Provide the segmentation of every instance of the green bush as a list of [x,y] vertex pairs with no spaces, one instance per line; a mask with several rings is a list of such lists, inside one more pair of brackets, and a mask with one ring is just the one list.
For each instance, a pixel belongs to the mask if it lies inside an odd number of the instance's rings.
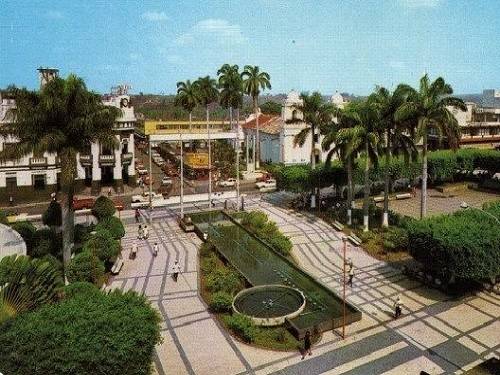
[[90,296],[101,293],[97,286],[89,282],[80,281],[78,282],[74,282],[65,286],[62,291],[65,299],[76,297]]
[[66,276],[70,282],[84,281],[93,283],[99,285],[102,281],[105,269],[103,261],[99,259],[96,255],[88,251],[83,251],[72,258],[68,266]]
[[[459,211],[454,214],[438,216],[418,221],[412,221],[407,225],[408,233],[409,250],[413,257],[422,263],[429,271],[446,279],[454,279],[466,281],[479,281],[493,279],[500,275],[500,232],[498,224],[486,214],[478,210]],[[500,201],[487,207],[488,212],[495,216],[500,218]]]
[[107,230],[111,233],[112,237],[117,240],[121,239],[125,234],[125,229],[120,219],[113,216],[112,216],[101,219],[95,228],[96,231]]
[[206,274],[207,274],[215,270],[217,266],[218,262],[217,255],[213,253],[209,253],[211,254],[201,258],[200,263],[200,269]]
[[48,254],[50,254],[58,258],[62,258],[62,234],[56,232],[52,229],[46,228],[37,229],[32,238],[32,243],[31,248],[28,252],[28,255],[35,257],[42,257]]
[[119,241],[115,240],[112,235],[108,230],[104,229],[100,229],[93,234],[89,236],[87,240],[83,245],[83,251],[87,251],[94,254],[103,261],[107,261],[111,260],[117,256],[120,252],[120,246]]
[[52,227],[60,227],[62,224],[62,209],[60,204],[56,201],[51,201],[46,211],[43,213],[42,218],[43,224]]
[[217,292],[212,295],[211,300],[209,306],[210,310],[215,313],[224,313],[232,311],[232,305],[233,299],[230,293],[222,292]]
[[27,247],[28,253],[29,254],[31,249],[33,246],[33,238],[36,231],[36,229],[34,225],[30,222],[26,221],[21,221],[23,222],[17,222],[13,223],[11,227],[20,234],[23,239],[25,242]]
[[110,217],[114,215],[116,211],[116,209],[113,201],[108,198],[104,196],[100,196],[96,200],[92,209],[92,213],[99,221],[108,217]]
[[240,314],[233,314],[233,315],[226,317],[226,323],[231,330],[238,336],[246,342],[249,343],[254,342],[257,334],[257,329],[250,318],[247,317]]
[[212,292],[226,292],[231,294],[239,288],[241,284],[241,281],[238,274],[233,270],[221,267],[217,267],[207,276],[206,281],[206,285],[208,289]]
[[82,375],[91,373],[98,374],[146,375],[152,372],[152,362],[155,346],[161,342],[159,314],[144,297],[134,292],[124,292],[116,290],[108,294],[97,291],[89,292],[89,287],[83,287],[80,283],[75,288],[70,287],[70,297],[58,303],[44,306],[35,311],[22,314],[4,323],[0,332],[0,360],[2,373],[13,375],[37,374],[41,375],[64,374]]
[[384,241],[384,248],[389,251],[393,251],[406,250],[408,247],[408,233],[406,229],[397,227],[389,227],[383,235]]
[[82,243],[86,241],[87,240],[90,233],[95,230],[95,225],[91,223],[91,224],[87,225],[81,224],[76,224],[74,228],[74,239],[75,243]]
[[5,211],[1,210],[0,211],[0,224],[3,224],[8,225],[9,223],[7,217],[7,213]]

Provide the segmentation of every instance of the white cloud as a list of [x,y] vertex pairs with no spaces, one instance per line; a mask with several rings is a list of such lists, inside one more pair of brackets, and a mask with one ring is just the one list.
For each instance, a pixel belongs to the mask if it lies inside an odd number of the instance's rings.
[[64,13],[60,11],[54,10],[48,10],[45,15],[47,18],[55,20],[60,19],[64,19],[65,17]]
[[223,19],[206,19],[197,23],[187,32],[181,35],[175,40],[176,44],[183,45],[191,44],[196,40],[204,38],[209,38],[224,44],[228,43],[239,44],[244,42],[248,39],[243,34],[239,25],[237,24],[232,24],[228,21]]
[[143,19],[154,22],[159,22],[168,20],[169,18],[164,12],[148,11],[149,12],[144,12],[141,16]]
[[442,0],[400,0],[400,3],[408,7],[413,8],[431,8],[436,7],[440,4]]

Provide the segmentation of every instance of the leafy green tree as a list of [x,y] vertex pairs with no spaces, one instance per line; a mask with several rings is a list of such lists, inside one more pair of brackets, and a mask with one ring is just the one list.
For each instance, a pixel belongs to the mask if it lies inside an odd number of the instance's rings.
[[259,67],[257,66],[246,65],[241,75],[243,82],[243,91],[252,98],[253,112],[254,110],[256,125],[256,165],[256,169],[260,168],[260,142],[259,119],[259,106],[258,101],[261,90],[271,89],[270,76],[267,72],[261,71]]
[[427,169],[428,163],[427,157],[428,137],[430,130],[433,129],[446,138],[451,148],[457,148],[460,137],[460,129],[457,121],[455,117],[448,108],[451,107],[465,111],[466,107],[462,99],[451,96],[453,93],[453,89],[443,78],[439,77],[431,83],[426,73],[420,80],[420,86],[418,91],[407,85],[401,85],[407,96],[407,100],[398,108],[395,114],[395,120],[400,121],[416,120],[417,126],[417,136],[422,139],[422,157],[423,161],[422,172],[421,207],[420,218],[426,217],[427,207],[427,185],[428,173]]
[[7,225],[9,223],[7,217],[7,213],[5,211],[1,210],[0,211],[0,224],[4,224]]
[[98,233],[104,230],[109,232],[112,237],[116,240],[121,239],[125,234],[125,229],[120,219],[114,216],[110,216],[101,220],[96,226],[95,229]]
[[60,227],[62,224],[62,209],[60,203],[56,201],[51,201],[47,209],[43,214],[42,216],[42,220],[43,224],[52,227]]
[[83,251],[72,258],[67,268],[66,276],[70,282],[83,281],[90,282],[97,285],[101,284],[105,269],[103,261],[100,259],[93,253],[89,251]]
[[280,115],[281,113],[281,104],[277,102],[273,101],[267,101],[260,105],[261,112],[264,114],[275,115]]
[[[389,166],[393,155],[403,155],[408,165],[411,160],[417,159],[417,152],[415,144],[411,135],[415,127],[411,118],[405,121],[396,121],[396,111],[406,102],[406,86],[400,85],[392,92],[383,87],[377,87],[374,93],[370,95],[368,100],[375,105],[379,112],[381,126],[380,131],[384,139],[384,143],[383,147],[384,151],[386,165]],[[391,179],[390,168],[384,168],[384,206],[382,226],[387,227],[389,224],[389,192]]]
[[106,218],[111,217],[115,214],[116,208],[114,202],[110,199],[104,196],[99,196],[96,200],[92,208],[92,213],[98,220],[102,220]]
[[186,82],[177,82],[177,94],[175,98],[175,105],[179,106],[189,112],[189,125],[191,128],[192,116],[192,112],[195,107],[199,104],[199,92],[197,89],[196,85],[189,80],[184,81]]
[[82,283],[67,287],[66,298],[58,303],[44,306],[35,311],[23,314],[4,323],[0,332],[0,357],[3,372],[10,375],[37,374],[41,375],[64,374],[82,375],[91,374],[149,375],[152,370],[152,360],[155,346],[161,342],[160,329],[160,316],[145,297],[133,292],[112,291],[108,294]]
[[83,252],[88,251],[97,256],[100,260],[104,261],[108,261],[116,257],[120,252],[120,246],[119,242],[115,239],[113,235],[108,229],[96,227],[96,233],[92,234],[83,245]]
[[36,230],[36,228],[31,222],[27,221],[24,221],[20,222],[16,222],[11,225],[12,229],[18,232],[26,243],[27,249],[28,254],[30,254],[31,249],[34,247],[34,243],[33,238],[35,234]]
[[77,154],[87,152],[93,142],[99,142],[103,147],[114,148],[117,144],[113,129],[116,117],[120,114],[118,109],[103,104],[100,95],[93,92],[88,91],[83,80],[75,75],[69,75],[67,79],[56,78],[49,82],[38,92],[14,88],[12,94],[16,101],[16,108],[14,114],[16,121],[8,126],[1,126],[0,135],[5,136],[12,136],[18,140],[16,147],[4,148],[0,153],[0,160],[19,159],[32,153],[37,154],[57,154],[60,161],[61,181],[64,196],[63,203],[63,252],[64,264],[68,265],[71,254],[71,245],[73,241],[74,217],[74,212],[72,204],[75,190],[75,180],[77,176]]
[[53,302],[57,299],[57,294],[59,290],[63,285],[62,273],[49,262],[38,259],[31,259],[26,256],[19,256],[13,255],[4,257],[0,261],[0,323],[1,323],[23,312],[33,310],[45,304]]

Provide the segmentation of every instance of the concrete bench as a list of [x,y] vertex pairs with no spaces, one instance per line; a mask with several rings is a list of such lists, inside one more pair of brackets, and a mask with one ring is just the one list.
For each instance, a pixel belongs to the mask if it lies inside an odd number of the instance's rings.
[[352,234],[347,237],[347,238],[350,242],[357,246],[361,245],[362,242],[361,239],[354,234]]
[[112,268],[111,269],[111,274],[116,275],[120,272],[124,264],[123,260],[120,258],[118,258],[115,262]]
[[396,197],[397,200],[408,199],[412,197],[412,194],[410,193],[405,193],[401,194],[397,194]]
[[384,201],[384,197],[382,196],[376,196],[378,197],[374,197],[373,200],[375,203],[382,202]]
[[332,223],[332,226],[338,230],[341,231],[344,229],[344,225],[339,222],[336,220],[335,219]]

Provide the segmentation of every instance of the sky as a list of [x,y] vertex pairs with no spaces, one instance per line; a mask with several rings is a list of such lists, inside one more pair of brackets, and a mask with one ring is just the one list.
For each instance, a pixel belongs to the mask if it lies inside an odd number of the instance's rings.
[[390,88],[402,82],[416,86],[421,75],[426,71],[432,79],[441,76],[453,86],[455,93],[478,93],[487,88],[500,88],[500,0],[494,0],[257,0],[172,0],[158,1],[108,0],[0,0],[0,89],[12,84],[33,88],[38,88],[37,67],[42,66],[58,67],[62,76],[74,73],[84,78],[89,88],[105,94],[115,84],[128,83],[132,88],[132,93],[175,93],[177,81],[215,74],[222,64],[257,65],[271,75],[272,93],[286,93],[293,89],[300,91],[319,91],[328,96],[336,91],[367,96],[377,84]]

